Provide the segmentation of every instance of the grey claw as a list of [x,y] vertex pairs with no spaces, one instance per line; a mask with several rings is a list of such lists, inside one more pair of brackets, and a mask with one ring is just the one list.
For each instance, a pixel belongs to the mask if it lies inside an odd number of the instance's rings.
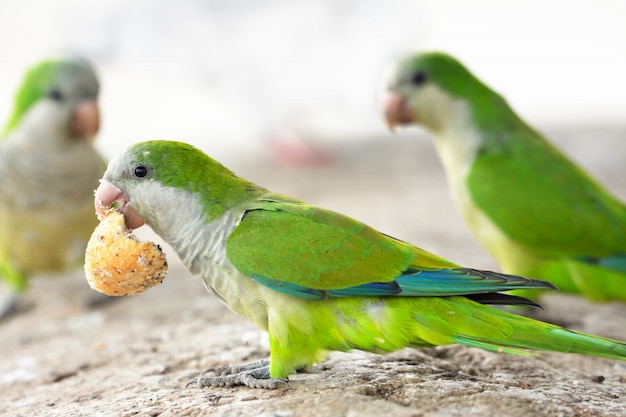
[[186,383],[184,387],[185,389],[189,387],[190,385],[194,384],[198,384],[200,378],[198,377],[199,378],[194,378],[190,380]]
[[[239,385],[244,385],[250,388],[269,389],[275,389],[281,384],[288,385],[287,380],[275,378],[270,378],[269,367],[269,360],[262,360],[245,365],[229,367],[215,367],[206,369],[200,373],[198,377],[192,379],[186,383],[185,388],[189,387],[190,385],[195,384],[199,387],[221,387]],[[218,376],[213,377],[204,377],[203,375],[208,372],[215,372]]]

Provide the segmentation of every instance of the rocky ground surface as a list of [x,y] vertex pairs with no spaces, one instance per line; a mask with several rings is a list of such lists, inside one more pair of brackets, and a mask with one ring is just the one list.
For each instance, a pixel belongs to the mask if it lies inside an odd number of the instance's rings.
[[[244,318],[234,315],[205,291],[202,285],[185,271],[173,252],[169,251],[170,272],[163,284],[141,295],[93,305],[95,293],[88,287],[80,270],[54,279],[35,278],[18,314],[0,324],[0,416],[278,416],[488,416],[626,416],[626,362],[582,356],[550,353],[532,357],[520,357],[455,346],[416,350],[406,349],[385,356],[359,352],[335,353],[325,362],[291,378],[287,387],[269,391],[234,388],[185,388],[185,383],[204,368],[253,360],[269,355],[266,336]],[[476,244],[451,203],[442,171],[429,141],[414,134],[392,139],[377,139],[337,146],[334,163],[322,169],[287,169],[277,167],[262,157],[246,157],[233,167],[240,175],[278,191],[355,216],[383,231],[468,266],[487,269],[498,268],[492,259]],[[616,193],[626,200],[626,128],[593,128],[550,132],[557,142]],[[540,318],[586,332],[626,340],[626,303],[593,304],[572,296],[554,293],[542,299],[546,310],[533,313]]]

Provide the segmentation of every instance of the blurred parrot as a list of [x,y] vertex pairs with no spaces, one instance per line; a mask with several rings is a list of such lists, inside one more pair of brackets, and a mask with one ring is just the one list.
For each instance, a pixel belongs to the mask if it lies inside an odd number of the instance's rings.
[[181,142],[167,141],[149,141],[134,144],[111,161],[96,193],[95,206],[100,218],[114,206],[123,213],[129,228],[138,228],[145,222],[173,248],[189,271],[203,280],[206,287],[233,311],[247,317],[260,328],[269,332],[270,359],[233,367],[214,377],[201,376],[192,381],[200,386],[244,385],[259,388],[276,388],[293,372],[322,360],[328,352],[356,349],[372,352],[390,352],[407,346],[418,347],[459,343],[498,352],[529,354],[525,349],[535,349],[582,353],[626,360],[626,343],[575,332],[500,310],[486,304],[536,305],[527,299],[499,292],[527,288],[551,289],[552,285],[546,282],[462,267],[405,242],[393,238],[349,217],[287,196],[275,194],[239,177],[199,150]]
[[59,272],[82,264],[87,241],[98,222],[93,212],[93,192],[106,167],[106,163],[91,144],[99,128],[100,118],[98,104],[99,84],[94,71],[86,60],[77,58],[47,59],[28,69],[14,99],[13,108],[0,140],[0,276],[11,289],[13,296],[0,309],[0,317],[11,312],[20,293],[26,289],[29,277],[35,274]]
[[400,125],[421,125],[431,133],[438,153],[445,169],[453,196],[465,220],[477,238],[493,255],[506,273],[522,275],[549,281],[563,291],[581,294],[590,299],[599,301],[616,300],[626,301],[626,206],[519,117],[501,96],[480,81],[455,59],[441,52],[409,54],[397,61],[388,82],[384,113],[390,128]]

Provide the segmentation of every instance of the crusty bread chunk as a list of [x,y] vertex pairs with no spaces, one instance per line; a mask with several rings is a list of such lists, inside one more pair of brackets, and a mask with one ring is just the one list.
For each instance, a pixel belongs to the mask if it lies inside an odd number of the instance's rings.
[[149,288],[160,284],[167,274],[167,259],[159,246],[151,242],[142,242],[132,235],[132,231],[125,226],[123,214],[116,210],[109,210],[94,231],[87,245],[84,268],[88,283],[94,289],[105,294],[112,296],[133,295],[142,293]]

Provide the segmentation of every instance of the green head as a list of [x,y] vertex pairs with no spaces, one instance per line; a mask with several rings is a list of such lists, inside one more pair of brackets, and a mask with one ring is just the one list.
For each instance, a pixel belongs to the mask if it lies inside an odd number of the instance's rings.
[[[221,216],[226,210],[250,200],[264,189],[240,178],[218,162],[194,147],[185,143],[173,141],[156,140],[134,144],[110,161],[101,186],[96,193],[96,206],[109,206],[113,201],[123,199],[158,233],[163,222],[189,215],[193,211],[199,208],[205,220],[210,222]],[[107,183],[114,186],[118,191],[101,190]]]
[[460,121],[459,117],[469,117],[479,128],[487,126],[495,121],[499,122],[508,117],[516,117],[503,98],[484,84],[463,66],[460,62],[448,55],[438,52],[429,52],[408,55],[400,59],[395,65],[387,84],[387,89],[391,96],[386,106],[386,115],[389,125],[420,123],[433,131],[441,131]]
[[99,91],[99,85],[95,72],[86,60],[80,58],[47,59],[33,66],[26,72],[20,85],[15,95],[11,114],[4,128],[5,134],[17,128],[22,122],[24,118],[33,108],[38,103],[45,101],[56,104],[59,108],[66,109],[68,119],[73,117],[72,111],[77,103],[85,101],[96,101]]
[[411,54],[401,58],[396,64],[394,74],[389,85],[392,88],[407,88],[411,89],[432,84],[436,85],[443,90],[456,97],[469,97],[479,94],[483,94],[490,90],[468,71],[459,61],[448,55],[438,52],[430,52],[428,53]]

